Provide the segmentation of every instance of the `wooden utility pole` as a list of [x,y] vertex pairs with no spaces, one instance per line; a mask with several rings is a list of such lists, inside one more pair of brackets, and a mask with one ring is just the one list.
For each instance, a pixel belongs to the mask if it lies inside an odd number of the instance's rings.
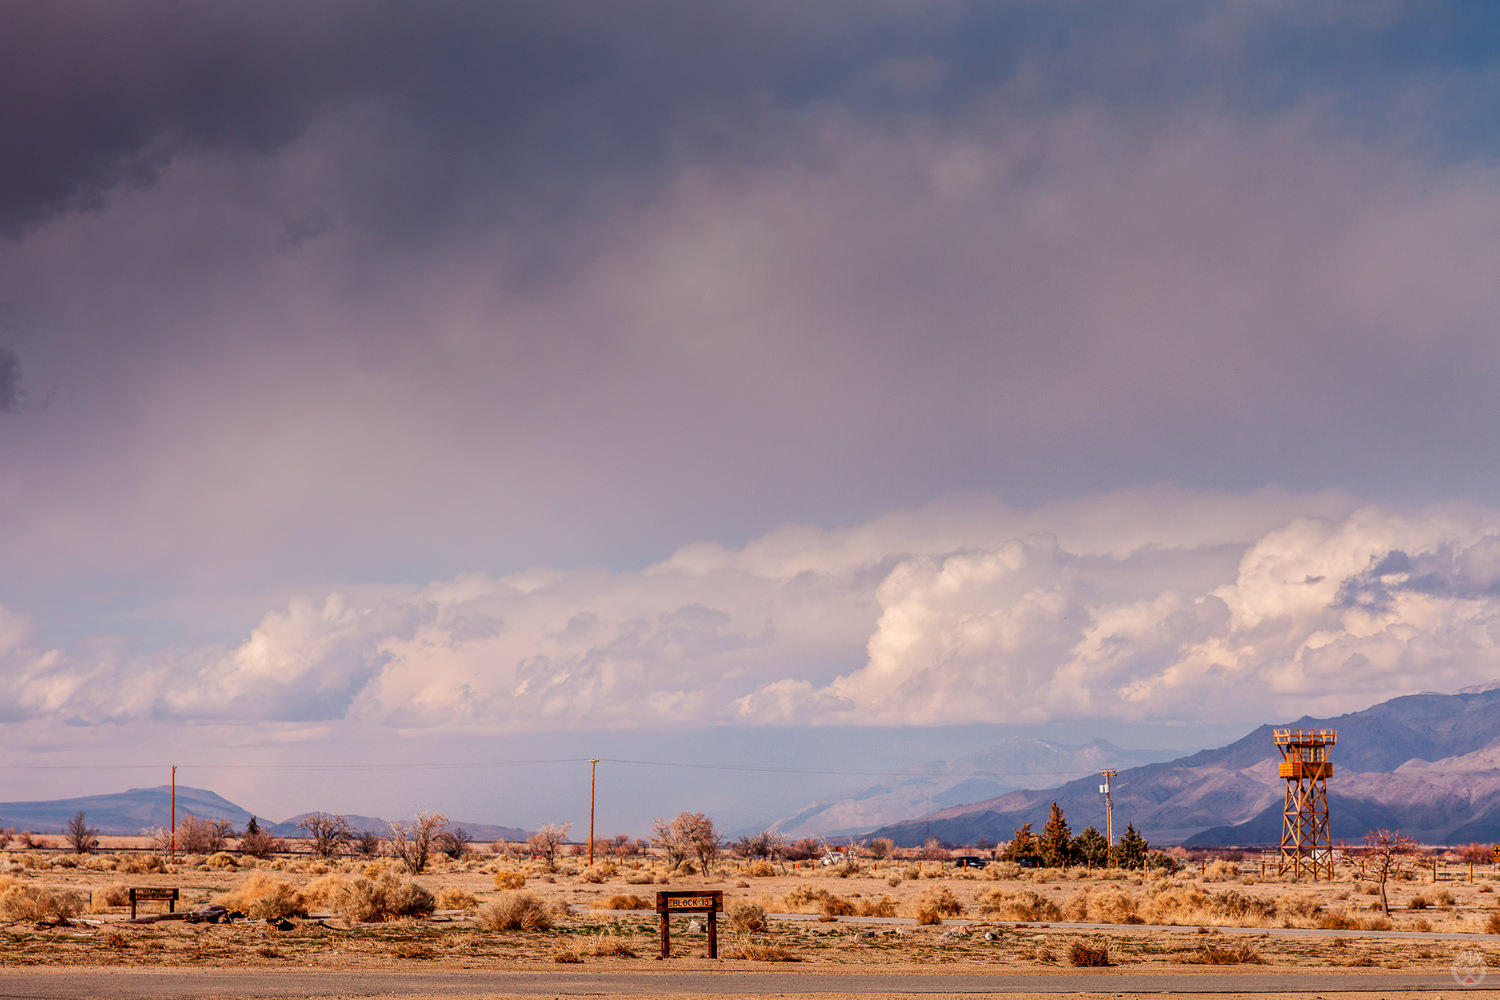
[[175,862],[175,775],[177,769],[176,765],[171,765],[171,793],[170,822],[171,826],[169,836],[169,862]]
[[1104,783],[1100,785],[1100,792],[1104,795],[1106,811],[1106,835],[1108,850],[1113,851],[1112,814],[1110,779],[1117,773],[1115,769],[1104,769],[1100,771],[1104,779]]
[[591,867],[594,862],[594,843],[595,839],[594,826],[595,800],[595,784],[596,766],[600,759],[590,759],[591,770],[590,793],[589,830],[588,863]]

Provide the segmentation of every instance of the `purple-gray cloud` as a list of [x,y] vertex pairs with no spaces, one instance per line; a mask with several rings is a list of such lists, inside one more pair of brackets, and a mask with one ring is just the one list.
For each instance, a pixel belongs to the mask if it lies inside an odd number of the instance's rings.
[[[1500,501],[1494,441],[1500,199],[1485,67],[1451,40],[1488,37],[1464,7],[1148,5],[830,3],[122,4],[80,2],[8,8],[0,51],[0,109],[0,304],[6,312],[0,379],[0,649],[13,717],[84,723],[153,717],[185,724],[462,728],[464,704],[560,726],[850,720],[947,721],[955,705],[1016,712],[983,673],[1003,653],[1047,719],[1066,717],[1066,679],[1084,675],[1082,711],[1181,712],[1223,668],[1292,698],[1371,698],[1418,682],[1424,664],[1456,682],[1491,663],[1480,639],[1489,621],[1485,532]],[[1239,564],[1249,554],[1290,559],[1299,546],[1318,601],[1272,616],[1263,602],[1308,593]],[[1174,523],[1143,526],[1139,483],[1212,491],[1213,502],[1159,500]],[[1336,661],[1322,694],[1273,663]],[[1473,500],[1482,512],[1448,524],[1432,505]],[[1292,621],[1272,643],[1253,630],[1267,616]]]

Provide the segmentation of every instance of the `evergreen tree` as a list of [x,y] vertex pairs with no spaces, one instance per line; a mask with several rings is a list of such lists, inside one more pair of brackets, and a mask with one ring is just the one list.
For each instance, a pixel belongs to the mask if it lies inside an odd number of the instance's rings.
[[247,836],[254,836],[260,833],[260,828],[256,816],[252,815],[247,824],[245,832]]
[[1149,850],[1149,844],[1130,822],[1115,851],[1115,861],[1120,868],[1139,869],[1144,868]]
[[1014,830],[1013,837],[999,856],[1003,860],[1019,862],[1028,859],[1036,859],[1038,855],[1038,844],[1037,837],[1031,832],[1031,823],[1026,823],[1021,827]]
[[1104,835],[1090,824],[1074,839],[1073,846],[1076,857],[1081,861],[1100,869],[1108,864],[1109,846]]
[[1072,837],[1062,810],[1055,800],[1051,806],[1048,818],[1038,843],[1038,852],[1044,865],[1048,867],[1065,868],[1071,859],[1072,851]]

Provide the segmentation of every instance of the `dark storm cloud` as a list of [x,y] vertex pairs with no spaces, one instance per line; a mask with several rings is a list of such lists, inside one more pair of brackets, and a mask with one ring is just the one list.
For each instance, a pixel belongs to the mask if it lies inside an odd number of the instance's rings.
[[[1148,5],[1146,16],[1088,4],[1085,18],[1067,4],[768,2],[533,0],[500,4],[367,2],[289,3],[76,0],[52,4],[8,4],[0,40],[0,129],[8,150],[0,160],[0,233],[13,235],[68,209],[92,206],[114,187],[150,185],[179,150],[208,148],[241,155],[274,152],[323,117],[371,110],[400,124],[382,154],[349,165],[348,186],[398,231],[437,229],[477,189],[504,191],[496,212],[585,210],[655,177],[655,167],[684,152],[743,163],[756,157],[760,117],[779,110],[838,105],[859,114],[950,114],[1017,79],[1006,100],[1021,104],[1083,94],[1106,102],[1202,89],[1227,72],[1220,48],[1193,58],[1157,58],[1177,33],[1216,31],[1199,9],[1169,3]],[[1234,25],[1233,39],[1275,37]],[[1256,101],[1275,101],[1275,93],[1256,89]]]
[[828,3],[811,15],[792,5],[553,3],[223,3],[196,6],[156,0],[126,5],[82,0],[73,3],[13,5],[0,38],[0,91],[12,98],[0,106],[0,131],[13,155],[0,156],[0,231],[13,234],[71,207],[86,207],[116,185],[148,185],[177,150],[210,147],[243,154],[272,151],[298,136],[319,116],[368,104],[405,122],[415,148],[391,150],[387,162],[357,165],[354,183],[370,186],[396,214],[430,219],[436,201],[479,184],[565,179],[590,164],[618,171],[662,153],[665,130],[688,103],[787,97],[787,86],[816,91],[843,60],[826,46],[837,34],[840,6]]
[[12,351],[0,346],[0,413],[15,413],[19,410],[21,391],[21,371],[20,358]]

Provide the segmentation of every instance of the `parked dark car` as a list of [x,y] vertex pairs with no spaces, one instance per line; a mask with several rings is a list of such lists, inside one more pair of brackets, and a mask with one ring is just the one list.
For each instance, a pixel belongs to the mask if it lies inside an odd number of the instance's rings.
[[981,869],[987,866],[988,860],[978,856],[967,855],[965,856],[957,856],[952,859],[954,866],[958,868],[966,868]]

